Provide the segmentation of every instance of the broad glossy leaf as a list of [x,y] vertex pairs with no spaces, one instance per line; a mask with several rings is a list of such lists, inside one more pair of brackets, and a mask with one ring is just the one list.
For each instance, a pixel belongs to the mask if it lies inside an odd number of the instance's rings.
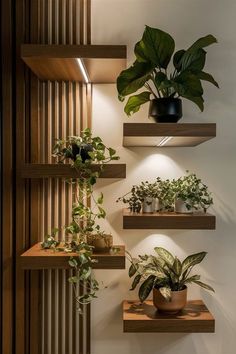
[[200,275],[194,275],[186,279],[183,279],[183,283],[181,280],[182,284],[192,283],[190,282],[198,281],[200,279]]
[[159,290],[162,295],[166,300],[170,301],[171,299],[171,289],[168,287],[162,287],[160,288],[159,289]]
[[168,264],[172,266],[174,262],[175,259],[173,255],[168,251],[164,248],[160,247],[155,247],[154,249],[155,251],[159,256],[160,257]]
[[197,75],[197,77],[201,80],[207,81],[211,83],[217,87],[219,88],[219,86],[217,82],[216,82],[211,74],[201,71],[202,72],[198,72]]
[[182,263],[182,271],[183,273],[191,267],[192,267],[202,262],[202,261],[205,257],[207,253],[208,252],[198,252],[200,253],[193,254],[187,257]]
[[137,60],[141,61],[149,59],[155,66],[166,69],[169,63],[171,58],[174,51],[175,45],[174,39],[167,33],[158,29],[147,26],[146,27],[141,41],[136,44],[135,48],[135,52]]
[[176,52],[173,57],[173,62],[175,69],[179,72],[181,69],[181,61],[182,57],[186,51],[187,50],[180,50]]
[[184,53],[179,61],[178,66],[181,67],[181,71],[187,70],[188,69],[189,70],[194,62],[198,62],[197,66],[198,65],[200,65],[201,69],[199,70],[202,70],[204,66],[205,62],[204,53],[206,53],[202,48],[206,47],[212,44],[217,42],[216,38],[212,35],[208,35],[199,39],[191,46]]
[[150,78],[150,74],[153,70],[153,66],[149,63],[141,63],[136,61],[131,67],[121,72],[117,79],[117,88],[119,95],[119,96],[123,97],[127,95],[131,94],[135,92],[144,86],[145,82],[147,82]]
[[183,96],[183,97],[193,102],[198,106],[201,111],[201,113],[204,109],[204,100],[202,96],[196,97],[188,96],[187,95]]
[[140,287],[139,292],[139,298],[141,302],[145,301],[146,299],[149,295],[153,288],[155,279],[155,276],[152,276],[152,275],[146,279],[142,284]]
[[206,51],[205,51],[202,49],[198,49],[198,50],[191,52],[185,53],[181,59],[180,63],[179,63],[181,67],[181,71],[190,71],[194,73],[199,71],[203,69],[205,65],[206,55]]
[[182,271],[182,265],[180,261],[176,256],[175,258],[172,269],[173,269],[174,273],[179,277],[181,275]]
[[190,72],[182,72],[175,79],[174,78],[173,85],[176,91],[180,96],[185,97],[189,97],[189,96],[193,97],[197,97],[202,96],[203,92],[203,90],[200,79],[194,74]]
[[198,40],[193,43],[193,45],[189,47],[188,51],[194,51],[200,49],[198,48],[203,48],[208,46],[214,43],[217,43],[217,39],[212,35],[210,34],[208,35],[207,35],[198,39]]
[[132,283],[130,290],[134,290],[139,283],[141,279],[142,276],[139,274],[137,275],[136,275]]
[[193,281],[193,282],[205,289],[210,291],[215,292],[215,290],[210,286],[200,281],[196,280]]
[[133,113],[139,111],[141,105],[145,104],[145,103],[150,101],[150,97],[151,93],[147,91],[146,91],[136,95],[130,96],[126,104],[124,109],[125,113],[129,116]]
[[129,273],[128,271],[129,277],[131,277],[136,273],[137,269],[137,267],[132,263],[129,269]]

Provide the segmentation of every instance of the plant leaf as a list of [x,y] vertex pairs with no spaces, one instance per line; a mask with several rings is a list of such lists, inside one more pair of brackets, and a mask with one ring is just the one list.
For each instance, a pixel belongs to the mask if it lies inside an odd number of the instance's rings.
[[141,63],[137,61],[135,61],[133,65],[129,68],[121,72],[117,79],[117,88],[121,101],[123,96],[125,96],[133,93],[144,86],[145,82],[147,82],[150,78],[150,74],[153,70],[153,65],[149,63]]
[[142,276],[139,274],[137,275],[136,275],[132,283],[130,290],[134,290],[139,283],[141,279]]
[[173,57],[173,63],[175,68],[178,72],[181,71],[181,61],[182,57],[186,51],[187,50],[180,50],[176,52]]
[[168,287],[162,287],[160,288],[159,289],[159,290],[161,294],[166,300],[170,301],[171,299],[171,289]]
[[199,253],[193,254],[185,258],[185,259],[182,263],[182,271],[183,273],[191,267],[195,266],[197,264],[201,263],[202,261],[205,257],[207,253],[208,252],[201,252]]
[[210,286],[202,282],[197,280],[193,280],[193,282],[205,289],[210,291],[215,292],[215,290]]
[[177,55],[177,59],[180,59],[178,63],[178,66],[179,70],[177,71],[183,71],[187,69],[189,69],[193,66],[194,68],[194,63],[195,61],[195,65],[200,65],[201,69],[200,69],[201,71],[205,64],[205,54],[203,53],[206,53],[202,48],[206,47],[212,44],[217,42],[216,38],[215,37],[211,35],[207,35],[207,36],[201,38],[194,42],[192,46],[189,47],[181,57],[181,59]]
[[183,279],[182,283],[183,285],[189,283],[196,281],[198,281],[200,279],[200,275],[194,275],[186,279]]
[[133,113],[139,111],[141,105],[145,104],[146,102],[150,101],[150,97],[151,93],[146,91],[136,95],[130,96],[126,104],[124,109],[125,113],[129,116]]
[[182,265],[180,261],[176,256],[175,258],[172,269],[173,269],[174,273],[179,277],[181,275],[182,271]]
[[145,300],[149,295],[153,288],[155,280],[155,276],[152,275],[146,279],[142,284],[140,287],[139,292],[139,298],[141,302],[145,301]]
[[161,84],[163,84],[161,83],[167,79],[167,78],[166,74],[162,72],[157,72],[157,74],[155,76],[155,86],[159,89]]
[[211,83],[217,87],[219,88],[219,86],[217,82],[216,82],[211,74],[201,71],[197,73],[197,77],[201,80],[207,81]]
[[137,271],[137,267],[132,263],[129,269],[129,273],[128,271],[129,275],[129,277],[132,277],[136,272]]
[[155,247],[154,249],[159,256],[160,257],[168,264],[172,266],[174,262],[175,259],[173,255],[168,251],[164,248],[160,247]]
[[162,68],[166,69],[170,61],[172,55],[174,51],[175,45],[174,39],[167,33],[158,29],[147,26],[146,27],[141,41],[136,44],[135,49],[135,54],[138,61],[151,61],[153,65]]
[[190,72],[184,72],[180,73],[173,81],[173,85],[176,91],[180,96],[185,97],[197,97],[202,96],[203,92],[203,90],[200,79],[194,74]]
[[184,96],[183,97],[193,102],[198,106],[201,111],[202,113],[204,109],[204,100],[202,96],[198,97],[186,96],[188,95]]

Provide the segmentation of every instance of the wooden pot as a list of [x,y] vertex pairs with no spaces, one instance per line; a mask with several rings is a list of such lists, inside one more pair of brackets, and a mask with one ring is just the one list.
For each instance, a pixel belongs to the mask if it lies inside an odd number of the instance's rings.
[[111,249],[113,245],[113,239],[112,235],[108,234],[109,235],[104,234],[106,235],[89,235],[87,238],[87,242],[89,245],[94,247],[94,252],[102,253],[103,252],[109,252]]
[[187,301],[187,287],[185,287],[185,289],[178,291],[172,291],[171,294],[171,300],[169,301],[164,298],[160,292],[159,289],[153,289],[153,302],[154,306],[158,309],[158,311],[168,314],[175,314],[182,310],[186,305]]

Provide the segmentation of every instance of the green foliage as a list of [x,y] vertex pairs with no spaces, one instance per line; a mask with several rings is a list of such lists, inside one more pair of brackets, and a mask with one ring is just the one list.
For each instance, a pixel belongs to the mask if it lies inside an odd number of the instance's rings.
[[174,192],[175,199],[180,199],[184,201],[187,209],[193,209],[197,210],[202,209],[205,211],[213,204],[213,199],[211,194],[208,190],[208,188],[194,173],[190,173],[189,174],[187,170],[187,175],[183,176],[176,180],[172,180],[172,188]]
[[148,297],[153,288],[159,289],[164,298],[170,301],[171,295],[171,291],[181,291],[189,284],[194,283],[207,290],[214,291],[212,287],[200,281],[200,275],[190,275],[191,272],[194,266],[202,262],[207,253],[203,252],[193,254],[185,258],[182,263],[176,256],[172,255],[169,251],[162,247],[155,247],[156,256],[150,255],[139,255],[138,259],[134,259],[128,252],[128,257],[131,263],[129,270],[129,276],[130,278],[134,277],[130,290],[133,290],[141,283],[139,290],[139,300],[142,302]]
[[118,198],[117,202],[121,201],[129,206],[130,211],[136,212],[140,212],[142,204],[145,198],[158,198],[161,207],[161,211],[174,211],[174,204],[176,199],[180,199],[185,202],[187,209],[203,210],[206,211],[213,203],[213,198],[206,185],[193,173],[186,172],[188,173],[178,179],[168,180],[170,179],[163,180],[158,176],[153,184],[147,181],[142,182],[138,185],[134,185],[131,190],[123,196]]
[[[142,92],[129,98],[125,106],[125,113],[129,116],[139,110],[140,106],[154,98],[163,97],[183,97],[197,104],[202,112],[204,108],[203,89],[200,81],[207,81],[218,87],[217,83],[211,75],[203,71],[206,59],[206,52],[203,48],[217,42],[216,38],[212,35],[208,35],[199,39],[191,46],[186,50],[181,49],[174,54],[175,44],[174,39],[167,33],[158,29],[146,26],[142,38],[135,46],[134,52],[136,59],[132,66],[121,72],[117,79],[117,88],[120,101],[124,101],[125,97],[136,92],[144,87],[147,91]],[[169,74],[167,70],[167,69],[173,54],[174,71]]]
[[[69,158],[71,165],[78,173],[78,177],[67,181],[72,185],[73,191],[73,200],[71,218],[71,222],[67,225],[64,228],[66,242],[59,243],[56,238],[57,229],[53,230],[52,234],[46,236],[45,240],[41,243],[42,249],[50,248],[59,252],[61,251],[69,253],[73,253],[73,257],[70,258],[68,262],[73,271],[73,275],[68,280],[74,288],[78,311],[82,314],[82,306],[90,303],[96,297],[96,293],[99,289],[99,285],[92,272],[92,265],[95,261],[91,258],[93,251],[93,247],[87,242],[94,238],[104,237],[105,233],[101,229],[98,220],[106,218],[106,213],[103,207],[103,203],[104,197],[102,192],[96,199],[93,192],[94,186],[103,169],[104,165],[110,161],[119,159],[114,149],[105,145],[100,137],[93,137],[90,129],[85,129],[82,133],[82,137],[72,136],[65,140],[57,140],[54,150],[54,156],[58,158],[58,163],[62,163]],[[83,295],[78,296],[76,288],[78,283],[83,290]],[[98,165],[98,170],[94,172],[93,164]],[[92,207],[91,207],[87,200],[92,200]]]

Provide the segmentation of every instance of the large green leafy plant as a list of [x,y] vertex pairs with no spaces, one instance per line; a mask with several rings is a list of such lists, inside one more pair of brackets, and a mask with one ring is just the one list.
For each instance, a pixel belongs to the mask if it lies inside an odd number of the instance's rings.
[[164,248],[160,247],[155,247],[156,256],[152,255],[140,255],[137,259],[133,258],[128,252],[128,256],[131,263],[129,270],[129,276],[130,278],[134,277],[130,291],[133,290],[141,283],[139,290],[139,298],[142,303],[146,299],[154,288],[159,289],[160,292],[166,300],[171,300],[171,291],[180,291],[186,288],[189,284],[194,283],[207,290],[214,291],[212,287],[200,281],[200,275],[191,275],[191,272],[194,266],[202,262],[206,255],[206,252],[202,252],[190,255],[181,262],[179,259]]
[[[208,35],[199,39],[186,50],[182,49],[174,53],[175,47],[174,39],[167,33],[158,29],[147,26],[146,27],[141,40],[136,43],[134,50],[136,59],[132,66],[121,72],[117,79],[117,88],[120,100],[124,101],[125,97],[130,95],[143,88],[146,90],[140,93],[130,96],[125,106],[125,111],[128,116],[138,111],[142,105],[154,98],[169,97],[183,97],[195,103],[202,112],[204,108],[203,89],[201,81],[207,81],[218,87],[218,84],[210,74],[203,71],[206,59],[206,51],[202,49],[218,41],[213,35]],[[174,69],[171,73],[168,69],[173,54],[173,63]]]
[[[113,160],[119,160],[115,150],[111,148],[107,148],[100,137],[93,137],[90,129],[85,129],[82,133],[81,137],[70,137],[65,140],[57,140],[54,150],[54,156],[57,157],[59,163],[63,163],[66,159],[70,161],[72,168],[75,168],[78,174],[78,178],[74,178],[67,181],[72,186],[74,194],[70,224],[64,226],[65,241],[59,242],[56,237],[58,229],[53,230],[51,234],[46,236],[44,242],[40,243],[43,249],[52,249],[56,252],[76,253],[76,256],[70,257],[69,264],[75,273],[68,279],[73,285],[79,312],[82,312],[81,306],[90,303],[92,299],[96,297],[96,293],[99,289],[99,285],[92,272],[92,265],[94,261],[92,258],[93,248],[88,242],[88,238],[90,239],[104,236],[106,234],[101,229],[98,220],[106,218],[106,213],[103,207],[103,195],[102,193],[95,199],[93,189],[97,179],[102,172],[105,164]],[[76,287],[78,283],[83,289],[82,295],[77,296]],[[87,202],[92,200],[92,206]],[[95,170],[93,165],[97,165]]]

